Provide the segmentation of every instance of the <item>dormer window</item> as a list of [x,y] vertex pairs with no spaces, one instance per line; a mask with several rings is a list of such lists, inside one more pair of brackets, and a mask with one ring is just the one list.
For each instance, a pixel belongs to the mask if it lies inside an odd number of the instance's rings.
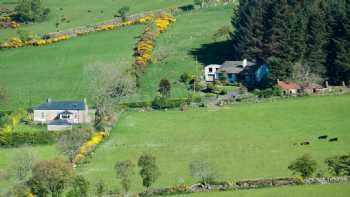
[[70,115],[68,114],[61,114],[61,119],[70,119]]
[[209,68],[209,72],[213,72],[213,68]]

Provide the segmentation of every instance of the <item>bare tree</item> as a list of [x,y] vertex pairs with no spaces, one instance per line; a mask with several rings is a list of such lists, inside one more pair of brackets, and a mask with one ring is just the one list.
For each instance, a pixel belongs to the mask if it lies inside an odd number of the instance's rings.
[[108,117],[113,116],[114,110],[118,103],[134,92],[135,86],[136,88],[135,82],[129,74],[121,72],[114,66],[110,64],[96,64],[87,67],[86,72],[89,82],[89,91],[92,98],[94,100],[97,111],[97,115],[101,117]]
[[306,65],[302,65],[301,63],[295,63],[293,67],[292,80],[299,83],[303,83],[307,82],[318,83],[322,82],[322,77],[314,73],[312,73],[310,67]]
[[71,163],[72,162],[73,162],[76,152],[82,143],[83,144],[90,136],[92,131],[87,130],[78,128],[80,129],[75,129],[71,131],[66,131],[59,139],[57,145],[58,149],[63,153],[67,155]]
[[35,155],[36,155],[32,150],[30,147],[22,147],[17,150],[16,153],[13,158],[13,168],[14,168],[17,179],[21,181],[25,179],[31,170],[34,163],[37,159]]

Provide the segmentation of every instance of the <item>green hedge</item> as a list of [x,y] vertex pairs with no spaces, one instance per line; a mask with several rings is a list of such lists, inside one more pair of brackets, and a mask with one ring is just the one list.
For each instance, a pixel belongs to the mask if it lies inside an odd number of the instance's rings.
[[4,132],[0,133],[0,146],[3,147],[18,147],[18,146],[27,144],[31,145],[35,145],[50,144],[55,143],[58,138],[62,132],[52,131],[36,131],[34,132]]

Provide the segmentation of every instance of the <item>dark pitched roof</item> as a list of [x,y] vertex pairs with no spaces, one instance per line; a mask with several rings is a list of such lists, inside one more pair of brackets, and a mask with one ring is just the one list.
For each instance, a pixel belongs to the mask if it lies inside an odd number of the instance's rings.
[[59,119],[57,120],[53,120],[48,122],[48,125],[71,125],[73,124],[67,121],[68,120]]
[[35,108],[33,109],[38,110],[85,110],[86,106],[85,102],[83,101],[60,101],[50,100],[46,102],[41,104]]
[[246,68],[249,67],[256,65],[255,63],[248,61],[247,60],[247,64],[245,68],[243,66],[243,61],[225,61],[220,69],[220,71],[223,71],[227,73],[232,73],[237,74],[241,72]]
[[67,111],[63,111],[65,112],[61,112],[60,114],[65,115],[72,115],[74,113]]

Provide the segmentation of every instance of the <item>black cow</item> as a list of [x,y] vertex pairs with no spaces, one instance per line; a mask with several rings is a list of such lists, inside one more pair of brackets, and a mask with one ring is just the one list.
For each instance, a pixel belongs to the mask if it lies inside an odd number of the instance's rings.
[[334,142],[338,141],[338,137],[334,137],[336,138],[332,138],[328,141],[332,142]]
[[300,143],[300,145],[310,145],[310,142],[309,141],[305,141],[305,142]]
[[328,138],[328,135],[321,135],[323,136],[319,136],[318,139],[323,140]]

